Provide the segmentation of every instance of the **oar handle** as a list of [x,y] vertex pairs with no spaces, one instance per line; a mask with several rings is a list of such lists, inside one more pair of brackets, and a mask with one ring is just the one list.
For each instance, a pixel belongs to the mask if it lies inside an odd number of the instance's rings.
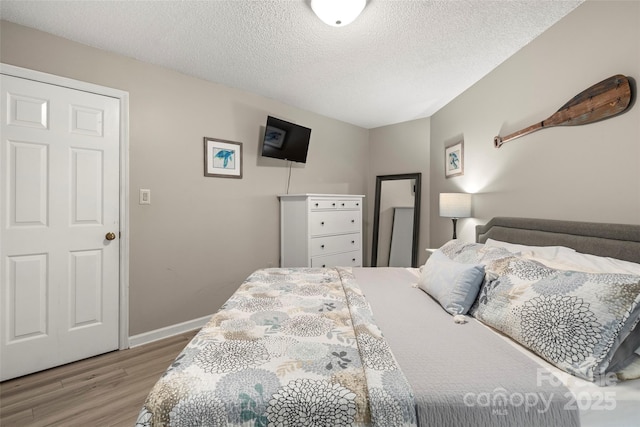
[[505,143],[509,141],[517,138],[531,133],[541,129],[544,127],[544,121],[540,122],[503,137],[498,136],[494,137],[494,147],[499,148]]

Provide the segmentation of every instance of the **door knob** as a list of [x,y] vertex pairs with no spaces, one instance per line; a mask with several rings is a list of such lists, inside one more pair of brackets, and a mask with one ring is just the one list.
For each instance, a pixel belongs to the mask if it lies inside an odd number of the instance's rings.
[[110,241],[115,239],[116,237],[115,233],[111,232],[110,232],[105,235],[106,240],[108,240]]

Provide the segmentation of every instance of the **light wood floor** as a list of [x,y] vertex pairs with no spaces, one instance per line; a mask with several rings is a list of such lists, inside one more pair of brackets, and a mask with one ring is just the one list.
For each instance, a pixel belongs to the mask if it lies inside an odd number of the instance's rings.
[[131,349],[113,352],[56,368],[0,383],[0,426],[133,426],[147,394],[158,379],[197,331],[193,331]]

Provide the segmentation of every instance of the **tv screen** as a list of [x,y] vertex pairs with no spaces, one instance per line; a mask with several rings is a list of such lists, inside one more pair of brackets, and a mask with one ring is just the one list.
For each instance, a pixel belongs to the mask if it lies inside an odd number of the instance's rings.
[[262,147],[262,156],[288,160],[301,163],[306,163],[307,154],[311,131],[311,129],[269,116],[268,115]]

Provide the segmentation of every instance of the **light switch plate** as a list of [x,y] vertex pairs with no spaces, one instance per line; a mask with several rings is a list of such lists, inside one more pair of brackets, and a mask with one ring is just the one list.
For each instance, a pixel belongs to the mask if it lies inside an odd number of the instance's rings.
[[144,204],[151,204],[150,197],[150,189],[140,189],[139,192],[139,204],[143,205]]

